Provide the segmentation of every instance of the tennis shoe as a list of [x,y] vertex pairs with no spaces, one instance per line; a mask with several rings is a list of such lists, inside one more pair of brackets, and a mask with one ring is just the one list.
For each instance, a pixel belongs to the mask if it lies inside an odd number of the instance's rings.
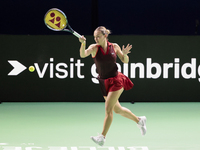
[[103,135],[99,135],[97,136],[91,136],[91,139],[97,144],[101,146],[103,146],[105,141],[105,139]]
[[142,135],[144,136],[145,135],[147,130],[146,127],[146,120],[147,120],[145,116],[138,117],[139,119],[139,121],[137,125],[138,126],[140,130]]

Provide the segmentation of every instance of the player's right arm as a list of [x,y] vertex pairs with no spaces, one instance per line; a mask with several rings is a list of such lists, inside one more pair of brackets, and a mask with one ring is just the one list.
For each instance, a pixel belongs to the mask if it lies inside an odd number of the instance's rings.
[[90,55],[91,53],[92,56],[95,55],[96,50],[97,48],[96,49],[96,44],[93,44],[88,47],[88,49],[85,49],[86,45],[86,38],[83,36],[79,38],[80,43],[81,41],[80,53],[80,57],[83,58],[84,58]]

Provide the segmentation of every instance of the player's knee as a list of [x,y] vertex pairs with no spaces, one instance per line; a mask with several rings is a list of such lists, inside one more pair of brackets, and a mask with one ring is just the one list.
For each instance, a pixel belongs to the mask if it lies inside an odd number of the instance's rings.
[[106,114],[112,114],[113,112],[113,108],[111,107],[106,107]]
[[122,112],[120,108],[114,108],[114,112],[117,114],[121,114],[121,112]]

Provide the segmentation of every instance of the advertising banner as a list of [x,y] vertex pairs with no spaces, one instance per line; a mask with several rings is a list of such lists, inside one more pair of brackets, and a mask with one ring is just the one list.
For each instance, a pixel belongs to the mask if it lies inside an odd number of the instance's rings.
[[[69,35],[0,35],[1,40],[0,55],[0,62],[1,102],[91,102],[99,102],[104,101],[98,84],[96,67],[91,56],[84,58],[80,58],[79,49],[81,44],[75,36]],[[129,43],[133,45],[129,58],[130,60],[128,64],[124,64],[120,62],[119,57],[117,60],[118,70],[130,78],[134,84],[134,88],[128,91],[124,91],[120,99],[121,102],[195,102],[200,101],[200,36],[159,36],[117,35],[111,35],[108,40],[113,43],[117,43],[121,47]],[[87,40],[87,46],[94,43],[93,36],[86,36]]]

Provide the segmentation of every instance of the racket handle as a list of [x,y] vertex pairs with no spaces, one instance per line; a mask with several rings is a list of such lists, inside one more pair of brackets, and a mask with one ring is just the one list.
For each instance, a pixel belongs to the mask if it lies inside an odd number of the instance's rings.
[[74,30],[73,35],[74,35],[79,38],[81,37],[81,35],[75,31]]

